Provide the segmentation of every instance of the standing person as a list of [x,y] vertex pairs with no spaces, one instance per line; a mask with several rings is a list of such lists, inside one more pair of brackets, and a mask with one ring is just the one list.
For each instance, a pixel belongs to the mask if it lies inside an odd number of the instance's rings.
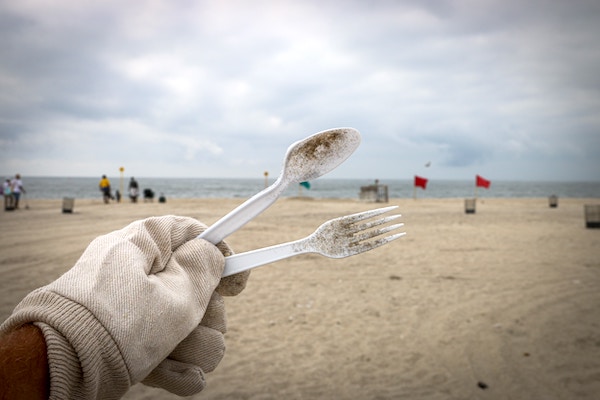
[[103,195],[103,199],[106,204],[108,204],[110,199],[114,199],[111,193],[111,187],[110,182],[106,175],[102,175],[102,177],[99,184],[100,191],[101,191]]
[[6,180],[3,184],[3,189],[2,193],[4,197],[5,211],[10,211],[14,210],[14,199],[11,186],[12,186],[11,183],[10,179],[6,179]]
[[137,199],[139,195],[139,189],[138,184],[134,177],[131,177],[129,184],[128,191],[129,189],[129,196],[132,202],[135,203],[137,202]]
[[21,193],[26,193],[26,191],[23,185],[20,174],[16,174],[14,179],[11,181],[11,185],[12,193],[14,201],[14,208],[17,209],[19,208],[19,201]]

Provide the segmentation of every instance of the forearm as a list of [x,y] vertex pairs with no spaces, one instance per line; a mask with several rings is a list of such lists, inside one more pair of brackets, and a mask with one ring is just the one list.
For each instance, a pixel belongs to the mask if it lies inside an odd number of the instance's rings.
[[31,324],[26,324],[3,335],[0,339],[0,399],[13,399],[17,400],[24,399],[47,399],[49,394],[49,372],[45,339],[40,329]]

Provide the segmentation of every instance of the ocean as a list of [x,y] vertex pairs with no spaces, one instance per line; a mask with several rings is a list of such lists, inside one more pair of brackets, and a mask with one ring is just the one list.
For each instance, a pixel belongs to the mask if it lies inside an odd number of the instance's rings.
[[[476,195],[480,198],[546,198],[552,195],[560,197],[583,198],[600,198],[600,182],[556,182],[492,181],[489,189],[479,187],[475,193],[475,180],[429,180],[426,190],[416,188],[416,198],[470,198]],[[147,188],[153,190],[156,197],[163,195],[167,198],[248,198],[265,188],[265,180],[261,178],[253,179],[179,178],[141,178],[136,178],[139,184],[140,192]],[[65,197],[84,199],[102,198],[98,188],[99,178],[79,177],[31,177],[23,176],[22,181],[27,192],[26,197],[32,199],[61,199]],[[362,179],[336,179],[320,178],[310,182],[310,189],[294,184],[285,191],[284,196],[290,197],[299,195],[317,198],[331,198],[358,199],[361,186],[373,185],[374,181]],[[413,179],[409,180],[381,180],[379,184],[388,185],[389,198],[412,198],[414,194]],[[120,190],[122,180],[118,177],[110,177],[113,191]],[[129,177],[124,177],[121,194],[126,196]],[[274,179],[269,179],[268,184],[274,183]]]

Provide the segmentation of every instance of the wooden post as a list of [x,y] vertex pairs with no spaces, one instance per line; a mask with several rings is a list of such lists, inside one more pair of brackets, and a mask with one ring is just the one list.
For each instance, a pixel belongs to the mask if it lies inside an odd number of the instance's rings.
[[265,171],[264,174],[265,179],[265,183],[264,185],[266,189],[268,186],[268,171]]

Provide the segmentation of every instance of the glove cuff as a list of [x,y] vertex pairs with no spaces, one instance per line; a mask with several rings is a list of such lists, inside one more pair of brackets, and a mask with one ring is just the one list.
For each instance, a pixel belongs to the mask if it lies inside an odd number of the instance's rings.
[[30,294],[18,305],[9,319],[0,327],[0,331],[7,331],[27,323],[33,323],[42,330],[46,342],[50,376],[50,399],[87,398],[119,399],[131,386],[128,370],[118,347],[110,335],[88,309],[69,299],[44,288],[40,288]]

